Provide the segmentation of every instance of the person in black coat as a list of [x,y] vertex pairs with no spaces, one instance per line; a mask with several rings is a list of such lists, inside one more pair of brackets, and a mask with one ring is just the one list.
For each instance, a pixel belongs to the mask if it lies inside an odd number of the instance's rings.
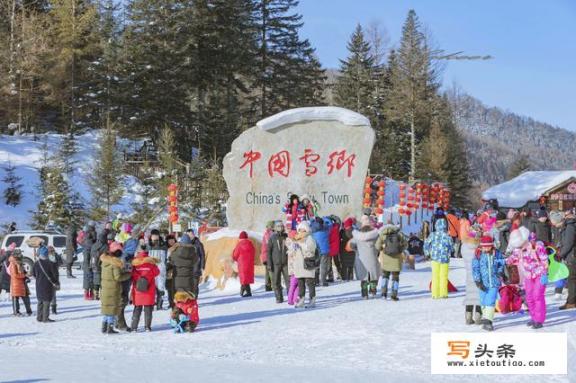
[[565,224],[561,234],[561,245],[559,257],[564,261],[569,269],[569,275],[567,280],[568,296],[566,303],[558,308],[561,310],[576,308],[576,217],[573,213],[568,213],[565,220]]
[[9,258],[11,254],[11,251],[6,251],[2,249],[0,252],[0,296],[3,291],[7,291],[5,292],[10,293],[10,283],[11,281],[10,276],[8,273],[9,262]]
[[267,244],[267,265],[268,273],[272,275],[272,286],[275,293],[277,303],[283,303],[282,278],[285,280],[285,285],[288,289],[290,282],[288,271],[288,259],[286,243],[285,243],[287,236],[283,222],[277,221],[274,227],[274,232],[270,237]]
[[33,274],[36,279],[36,294],[38,302],[37,317],[38,322],[53,322],[55,321],[49,318],[50,310],[50,305],[56,290],[58,278],[57,269],[54,263],[49,260],[49,249],[45,246],[43,246],[38,249],[38,259],[33,268]]
[[551,226],[548,220],[548,215],[545,209],[540,209],[536,212],[535,217],[532,221],[532,226],[529,231],[536,233],[536,239],[545,243],[548,244],[552,242]]
[[194,229],[188,229],[186,233],[187,233],[191,240],[193,244],[200,259],[201,264],[200,269],[200,273],[199,278],[202,274],[205,267],[205,252],[204,247],[200,240],[195,234],[193,230]]
[[66,232],[66,240],[65,255],[65,259],[67,271],[67,277],[70,278],[77,278],[72,275],[72,269],[78,247],[77,240],[77,231],[75,226],[71,225]]
[[[55,283],[59,286],[60,285],[59,274],[59,269],[64,263],[62,256],[60,254],[56,253],[55,249],[51,246],[49,246],[48,249],[49,250],[48,257],[54,269],[56,277]],[[54,296],[51,302],[51,310],[52,314],[57,314],[57,294],[55,290]]]
[[95,300],[99,300],[101,283],[101,263],[100,256],[108,251],[108,241],[109,229],[103,229],[98,235],[96,242],[92,246],[90,252],[90,260],[91,258],[90,268],[92,272],[93,282],[93,295]]
[[83,250],[83,277],[84,299],[87,300],[94,300],[93,289],[93,273],[91,267],[91,251],[92,247],[97,240],[97,236],[95,227],[93,224],[89,224],[85,231],[85,236],[84,240],[82,244]]
[[201,260],[191,239],[188,234],[184,234],[179,242],[169,250],[171,262],[173,266],[173,281],[175,291],[182,291],[190,293],[197,299],[198,293],[199,276],[201,273]]

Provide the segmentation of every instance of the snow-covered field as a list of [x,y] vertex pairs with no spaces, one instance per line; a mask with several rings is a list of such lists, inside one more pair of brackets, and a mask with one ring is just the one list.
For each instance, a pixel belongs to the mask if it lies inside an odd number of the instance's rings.
[[[252,298],[240,298],[234,286],[228,286],[226,291],[215,291],[207,285],[201,288],[200,307],[201,324],[195,334],[174,334],[168,323],[168,311],[154,312],[153,333],[101,335],[99,303],[82,301],[81,278],[73,280],[62,278],[63,288],[59,293],[59,314],[52,317],[58,321],[52,324],[37,323],[34,317],[13,318],[9,301],[0,301],[0,382],[285,382],[502,382],[576,382],[576,311],[560,312],[548,291],[548,318],[543,331],[568,333],[568,376],[430,376],[430,333],[435,332],[481,332],[478,326],[465,326],[462,302],[463,291],[452,294],[448,300],[432,301],[427,288],[430,278],[430,264],[420,263],[415,271],[406,271],[401,274],[400,302],[359,299],[359,282],[341,283],[317,289],[318,306],[311,310],[297,310],[285,304],[276,304],[272,293],[264,292],[260,279]],[[497,315],[495,331],[529,332],[524,323],[527,318],[514,314],[505,316]],[[450,280],[462,291],[466,274],[460,259],[451,263]]]

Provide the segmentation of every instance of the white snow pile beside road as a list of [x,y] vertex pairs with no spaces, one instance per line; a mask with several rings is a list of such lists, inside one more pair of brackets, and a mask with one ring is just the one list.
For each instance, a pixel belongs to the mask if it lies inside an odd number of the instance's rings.
[[483,193],[484,200],[497,199],[500,206],[511,208],[521,208],[528,202],[533,201],[537,201],[543,194],[556,186],[576,177],[576,171],[528,171],[508,181],[490,188]]

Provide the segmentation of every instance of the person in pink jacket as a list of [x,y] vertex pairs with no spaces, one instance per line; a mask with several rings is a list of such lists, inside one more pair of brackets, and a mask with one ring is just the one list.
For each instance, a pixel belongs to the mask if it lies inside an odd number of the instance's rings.
[[238,266],[238,272],[241,285],[241,290],[240,295],[243,297],[248,297],[252,296],[250,285],[254,283],[254,265],[256,249],[245,231],[242,231],[239,236],[239,240],[233,252],[232,256],[233,260],[237,262]]
[[[548,256],[545,245],[541,241],[536,241],[533,235],[529,239],[527,235],[523,235],[524,240],[521,246],[515,246],[510,257],[505,261],[510,265],[516,265],[521,268],[524,279],[523,282],[526,300],[531,318],[527,325],[535,329],[542,328],[546,317],[546,312],[545,291],[547,282],[548,264]],[[526,228],[522,227],[517,230],[524,232],[528,231]]]
[[262,242],[260,255],[260,259],[261,263],[265,266],[265,291],[271,291],[273,290],[272,286],[271,273],[268,272],[267,261],[268,263],[268,252],[267,250],[268,246],[268,242],[270,238],[274,231],[274,221],[269,221],[266,226],[265,233],[264,231]]

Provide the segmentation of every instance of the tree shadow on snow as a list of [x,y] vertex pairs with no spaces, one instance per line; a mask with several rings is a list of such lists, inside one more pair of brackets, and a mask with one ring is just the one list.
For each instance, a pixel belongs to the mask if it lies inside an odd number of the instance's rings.
[[38,332],[32,332],[28,333],[14,333],[0,334],[0,339],[12,338],[14,337],[29,336],[33,336],[38,334]]
[[[516,327],[522,327],[529,329],[525,324],[531,319],[528,312],[523,313],[519,313],[505,314],[504,316],[495,318],[494,324],[498,326],[498,329]],[[576,311],[572,310],[566,311],[561,311],[556,309],[552,311],[547,307],[548,311],[546,316],[546,320],[544,324],[544,328],[551,327],[573,322],[576,320]]]
[[[237,303],[243,301],[248,301],[256,299],[274,299],[274,292],[264,292],[262,293],[257,293],[252,295],[252,297],[244,298],[237,294],[229,296],[220,297],[208,302],[204,301],[200,295],[200,302],[198,303],[202,306],[206,306],[219,305],[231,303]],[[205,299],[211,299],[210,297]]]
[[48,379],[43,378],[40,378],[36,379],[25,379],[19,380],[1,381],[0,383],[28,383],[45,382],[50,380]]

